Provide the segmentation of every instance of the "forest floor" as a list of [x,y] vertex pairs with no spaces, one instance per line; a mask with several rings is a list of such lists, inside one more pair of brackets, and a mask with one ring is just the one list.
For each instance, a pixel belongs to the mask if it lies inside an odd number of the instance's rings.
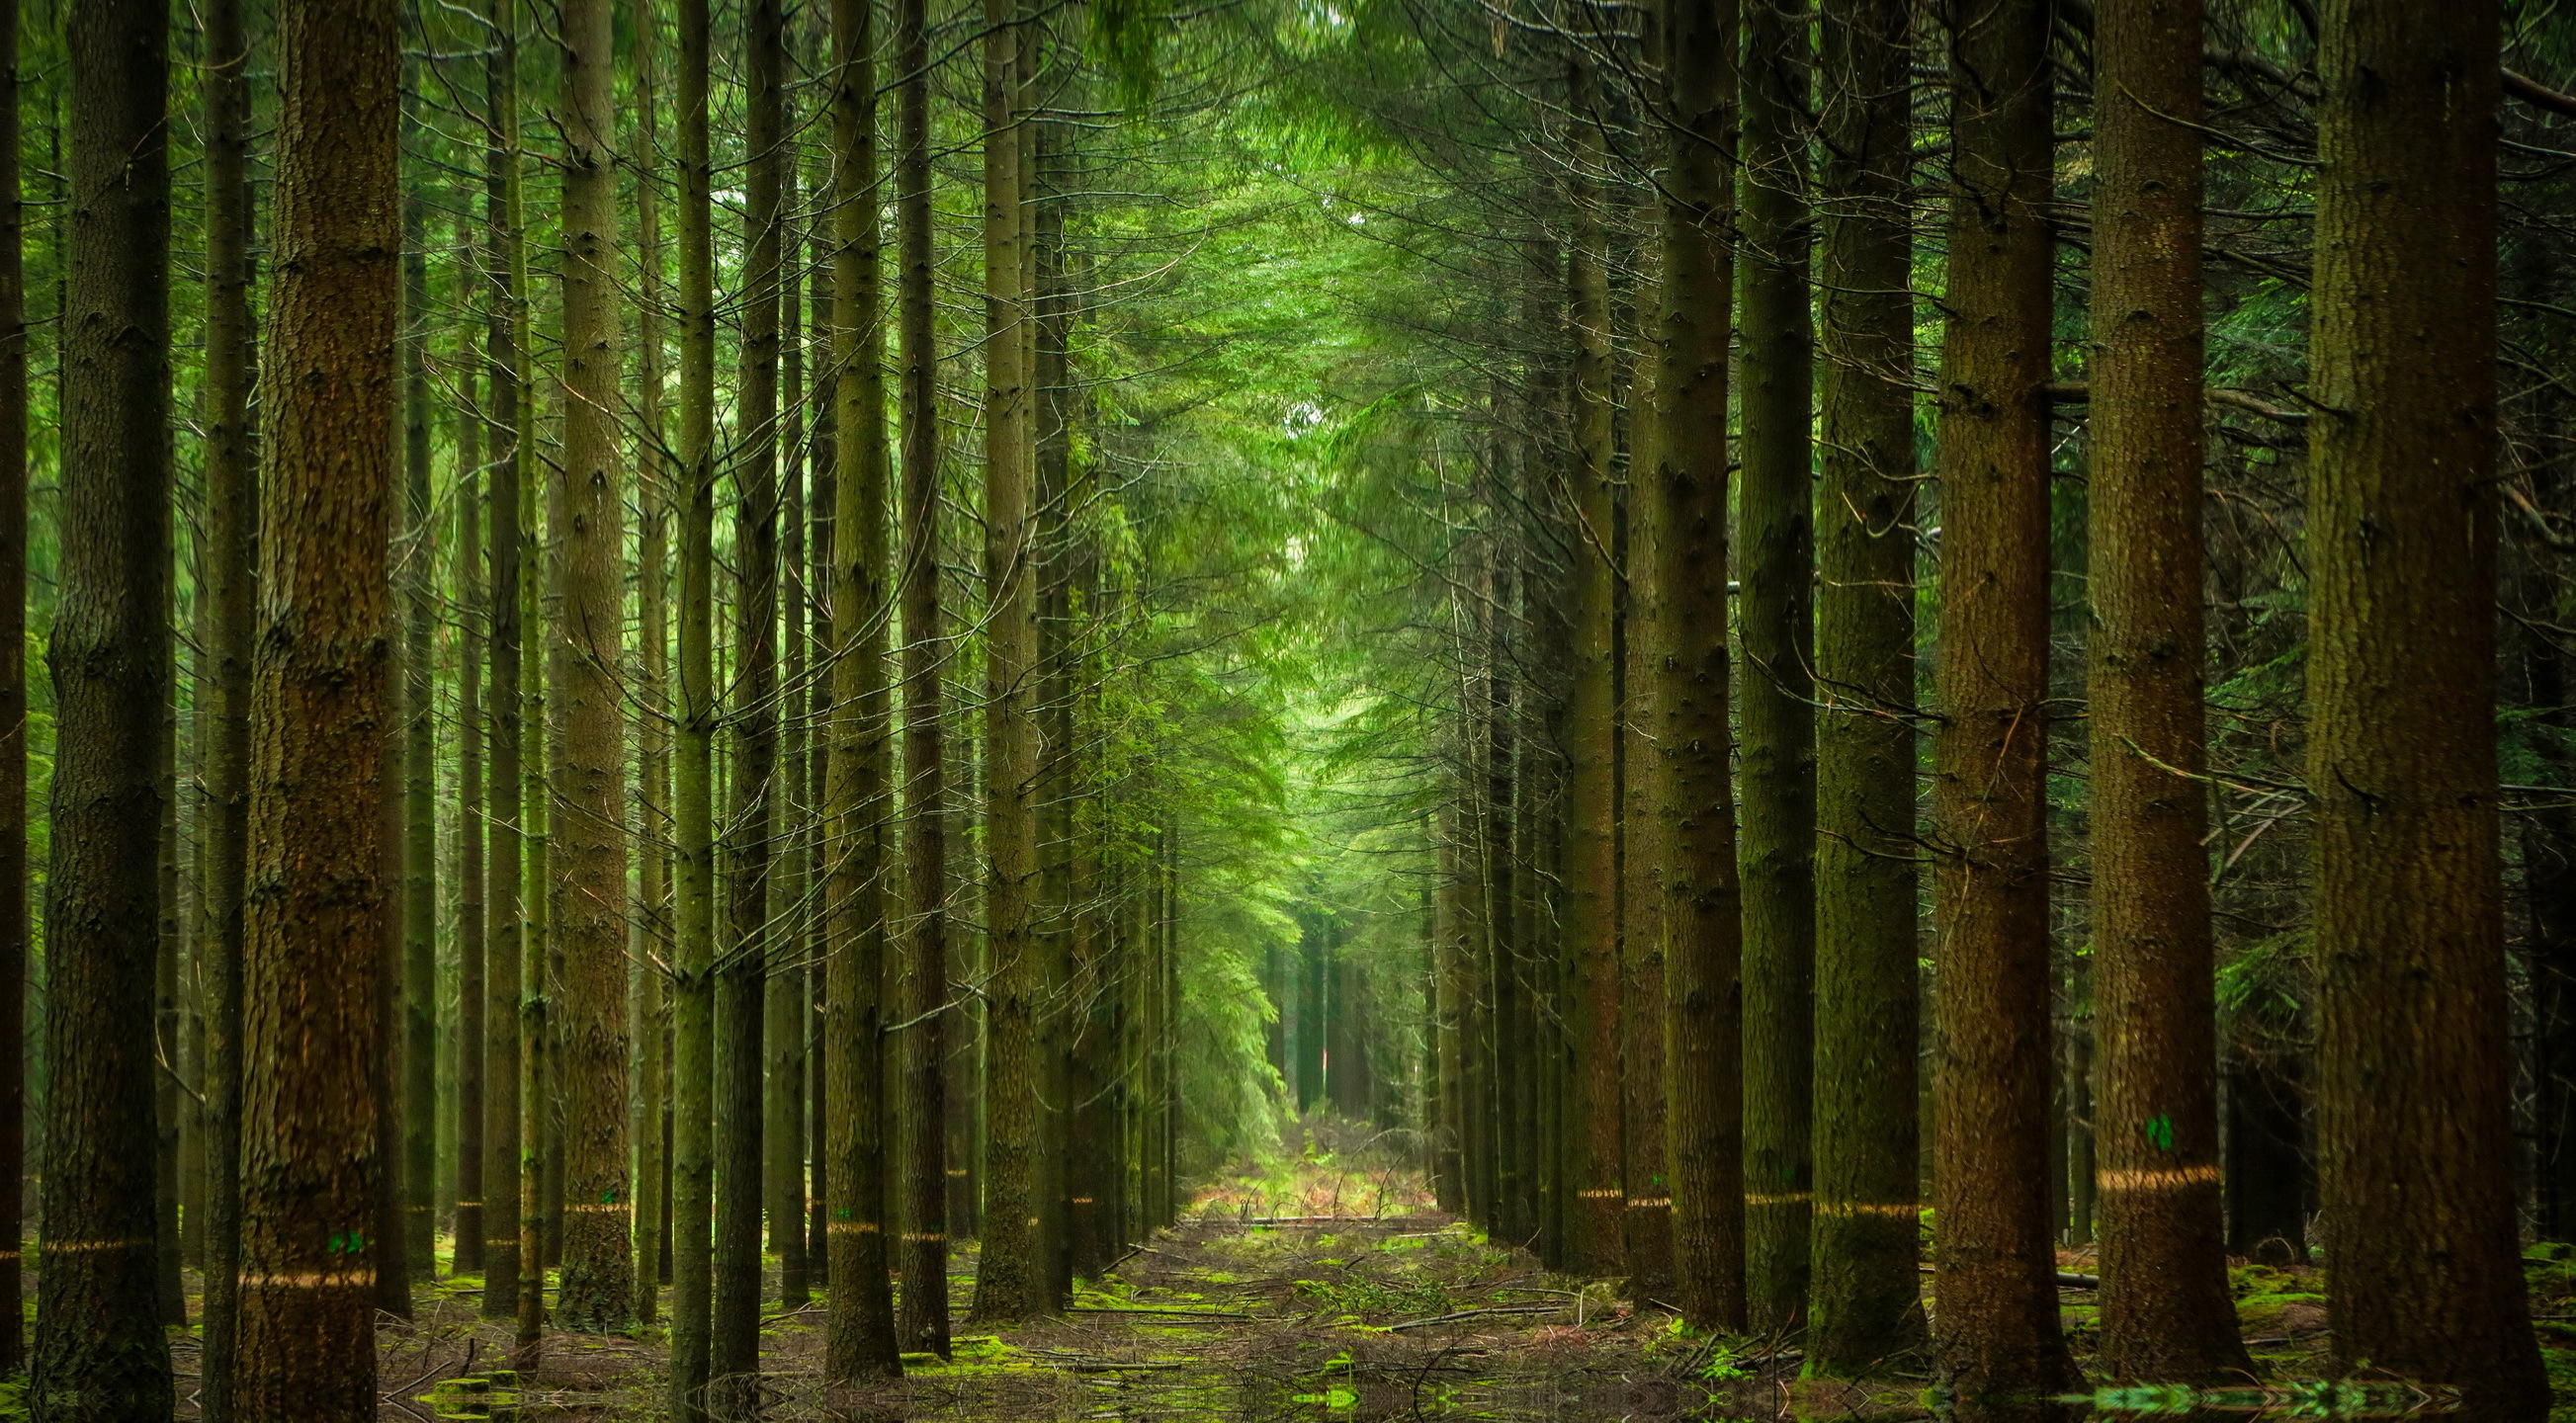
[[[1783,1341],[1690,1337],[1666,1308],[1618,1299],[1607,1285],[1546,1274],[1526,1251],[1502,1246],[1433,1207],[1415,1174],[1309,1156],[1268,1174],[1243,1173],[1201,1191],[1180,1227],[1158,1234],[1080,1292],[1070,1316],[994,1333],[965,1323],[975,1261],[970,1248],[953,1263],[954,1358],[910,1355],[902,1382],[854,1395],[820,1389],[823,1305],[764,1317],[765,1417],[783,1422],[1189,1419],[1333,1423],[1407,1419],[1599,1421],[1927,1418],[1928,1367],[1903,1361],[1869,1387],[1798,1380],[1799,1355]],[[478,1385],[507,1356],[509,1325],[480,1319],[475,1279],[415,1287],[416,1319],[381,1331],[385,1421],[513,1417],[524,1423],[662,1419],[666,1355],[659,1330],[615,1338],[550,1332],[538,1377],[507,1393]],[[2428,1401],[2401,1390],[2319,1395],[2325,1345],[2322,1282],[2314,1268],[2239,1264],[2234,1272],[2242,1330],[2269,1383],[2218,1395],[2104,1391],[2098,1415],[2299,1418],[2421,1415]],[[2576,1264],[2563,1247],[2534,1247],[2531,1282],[2563,1420],[2576,1420]],[[2094,1294],[2061,1290],[2065,1324],[2080,1356],[2090,1351]],[[184,1399],[194,1392],[194,1331],[173,1340]],[[2072,1274],[2091,1270],[2089,1252],[2067,1251],[2059,1263]]]

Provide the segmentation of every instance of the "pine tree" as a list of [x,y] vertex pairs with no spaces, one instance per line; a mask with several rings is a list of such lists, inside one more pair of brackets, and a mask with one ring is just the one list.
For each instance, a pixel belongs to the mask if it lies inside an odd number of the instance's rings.
[[2049,455],[2047,399],[2052,256],[2044,212],[2051,177],[2049,0],[1950,5],[1954,129],[1939,438],[1944,570],[1933,803],[1939,979],[1935,1069],[1938,1368],[1966,1407],[2000,1418],[2045,1411],[2077,1377],[2060,1330],[2046,1192],[2050,1089],[2048,864],[2044,775],[2049,627]]
[[1914,315],[1911,295],[1909,9],[1904,0],[1829,0],[1823,10],[1820,333],[1823,352],[1815,660],[1826,715],[1818,721],[1814,1205],[1807,1342],[1809,1370],[1825,1376],[1856,1375],[1923,1340],[1919,1237],[1917,873],[1912,866],[1916,795],[1913,443]]
[[2463,1406],[2483,1419],[2539,1419],[2549,1410],[2519,1263],[2511,1182],[2494,705],[2496,616],[2495,255],[2499,11],[2490,3],[2394,8],[2334,0],[2320,7],[2317,254],[2310,421],[2308,767],[2315,823],[2319,1187],[2334,1278],[2327,1311],[2337,1360],[2462,1389]]
[[2095,1031],[2101,1089],[2094,1112],[2102,1197],[2102,1367],[2116,1379],[2214,1381],[2248,1376],[2253,1366],[2235,1331],[2223,1239],[2215,1069],[2217,1055],[2207,842],[2202,529],[2201,3],[2161,0],[2104,9],[2096,25],[2097,121],[2091,389],[2091,708]]
[[888,781],[886,439],[884,422],[882,244],[879,220],[874,6],[871,0],[834,0],[832,11],[834,186],[830,343],[837,470],[830,567],[831,716],[828,724],[827,815],[824,937],[826,1094],[833,1107],[824,1143],[831,1292],[825,1375],[832,1383],[891,1377],[900,1371],[886,1245],[882,983],[886,953]]
[[564,173],[563,188],[564,453],[557,488],[559,550],[553,560],[564,654],[563,757],[557,780],[569,792],[556,864],[566,886],[558,929],[565,964],[560,1021],[564,1116],[565,1239],[557,1315],[564,1328],[619,1333],[633,1324],[635,1286],[628,1148],[627,792],[623,719],[625,520],[616,413],[621,379],[612,20],[609,0],[567,0],[562,12]]
[[896,570],[903,643],[900,677],[903,744],[900,769],[907,834],[900,1014],[896,1046],[901,1078],[898,1219],[901,1223],[899,1339],[907,1349],[949,1353],[944,1067],[948,988],[945,753],[942,732],[945,649],[940,583],[939,381],[932,262],[929,48],[925,0],[896,0],[894,41],[899,133],[895,178],[898,237],[902,539]]
[[1803,5],[1794,16],[1777,0],[1749,0],[1744,13],[1741,313],[1741,457],[1743,724],[1744,1068],[1748,1323],[1756,1330],[1795,1329],[1804,1322],[1809,1250],[1814,989],[1816,793],[1811,664],[1813,538],[1810,511],[1813,368],[1804,133],[1812,70]]
[[161,1327],[155,1244],[154,958],[159,938],[159,747],[172,676],[167,614],[171,510],[168,281],[167,26],[161,6],[134,0],[74,6],[66,26],[71,81],[70,188],[93,198],[70,214],[71,271],[63,318],[62,458],[57,613],[46,652],[58,706],[47,897],[46,1140],[58,1144],[43,1178],[43,1229],[32,1388],[43,1417],[166,1420],[173,1406],[172,1376]]
[[394,4],[326,5],[290,0],[278,14],[276,287],[270,303],[262,469],[263,591],[253,680],[250,904],[245,963],[245,1093],[243,1130],[245,1230],[236,1413],[245,1420],[370,1416],[377,1407],[375,1301],[380,1274],[399,1274],[401,1242],[380,1235],[379,1180],[396,1152],[382,1115],[385,945],[401,911],[388,793],[397,758],[389,533],[394,502],[400,207],[398,166],[399,42]]

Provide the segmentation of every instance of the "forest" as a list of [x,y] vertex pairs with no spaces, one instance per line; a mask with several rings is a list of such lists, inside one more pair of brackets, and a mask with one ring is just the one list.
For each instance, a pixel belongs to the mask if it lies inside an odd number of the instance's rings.
[[0,0],[0,1300],[0,1415],[96,1423],[348,1419],[1585,1419],[2576,1416],[2576,13],[2542,0]]

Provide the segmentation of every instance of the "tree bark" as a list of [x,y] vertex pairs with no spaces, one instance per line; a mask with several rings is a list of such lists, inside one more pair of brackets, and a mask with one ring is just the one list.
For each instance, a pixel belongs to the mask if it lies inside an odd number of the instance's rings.
[[245,1420],[372,1417],[377,1407],[375,1327],[378,1273],[400,1260],[400,1242],[379,1237],[378,1182],[396,1146],[384,1136],[380,949],[399,909],[386,779],[396,768],[391,574],[400,222],[398,162],[399,38],[394,4],[330,5],[291,0],[278,15],[276,290],[270,305],[263,474],[265,560],[253,695],[252,840],[245,980],[246,1074],[243,1129],[245,1230],[237,1414]]
[[1914,310],[1910,287],[1910,7],[1902,0],[1829,0],[1823,11],[1822,336],[1824,350],[1815,663],[1827,712],[1818,725],[1814,1193],[1807,1345],[1810,1368],[1822,1376],[1855,1376],[1925,1338],[1919,1274],[1917,873],[1914,869],[1917,739],[1910,715],[1915,702]]
[[491,262],[486,362],[492,389],[489,584],[491,630],[488,698],[490,802],[487,888],[484,1226],[486,1279],[482,1311],[485,1318],[516,1319],[520,1286],[521,1126],[521,1013],[525,883],[521,693],[523,652],[521,505],[529,461],[531,416],[525,350],[520,338],[526,279],[517,114],[517,12],[515,0],[488,0],[494,43],[487,69],[486,223],[498,250]]
[[735,550],[738,595],[735,605],[734,742],[728,817],[736,838],[727,858],[729,946],[721,957],[716,986],[714,1286],[711,1331],[711,1411],[720,1418],[748,1417],[757,1406],[761,1272],[764,980],[770,964],[778,755],[776,722],[778,562],[777,426],[784,107],[783,17],[779,0],[755,0],[746,14],[746,129],[745,292],[737,383],[743,461],[736,467]]
[[2328,1305],[2336,1359],[2459,1389],[2468,1411],[2497,1420],[2539,1419],[2549,1408],[2518,1257],[2513,1196],[2494,703],[2496,614],[2495,250],[2499,13],[2492,2],[2397,8],[2336,0],[2321,7],[2318,233],[2310,438],[2309,784],[2315,797],[2320,1194],[2335,1288]]
[[1585,63],[1571,69],[1572,109],[1568,195],[1575,232],[1567,270],[1573,352],[1573,456],[1564,493],[1573,515],[1573,675],[1565,730],[1568,773],[1564,871],[1566,952],[1576,976],[1572,1000],[1577,1112],[1569,1272],[1594,1277],[1619,1273],[1624,1252],[1623,1125],[1621,1111],[1617,762],[1620,718],[1615,661],[1618,585],[1608,240],[1598,182],[1608,163],[1596,77]]
[[868,0],[835,0],[832,6],[834,165],[831,353],[837,469],[830,569],[832,695],[826,795],[829,824],[825,917],[827,1099],[833,1108],[824,1145],[831,1289],[825,1376],[831,1384],[891,1378],[900,1372],[886,1244],[883,980],[886,951],[888,772],[887,440],[884,420],[882,260],[877,150],[875,6]]
[[[26,618],[28,582],[28,398],[23,179],[19,149],[21,86],[18,0],[0,0],[0,1301],[21,1299],[23,1282],[26,1070],[25,1016],[29,957]],[[19,1373],[28,1363],[23,1310],[0,1309],[0,1374]],[[209,47],[219,40],[210,17]],[[209,452],[222,430],[210,429]],[[211,566],[200,574],[213,583]]]
[[106,0],[73,8],[65,27],[71,79],[69,285],[62,319],[62,463],[57,610],[47,655],[57,698],[47,914],[46,1161],[32,1395],[46,1417],[166,1420],[174,1397],[156,1290],[154,988],[159,899],[162,715],[171,690],[171,638],[165,607],[171,560],[170,370],[168,300],[167,14],[148,0]]
[[1743,84],[1741,460],[1743,723],[1744,1066],[1748,1326],[1758,1331],[1797,1330],[1804,1322],[1809,1258],[1815,927],[1814,862],[1816,795],[1810,654],[1814,565],[1811,515],[1813,333],[1810,315],[1805,115],[1811,89],[1806,19],[1786,13],[1779,0],[1753,0],[1747,5]]
[[1935,743],[1936,924],[1939,986],[1935,1063],[1938,1369],[1966,1409],[1994,1418],[2055,1416],[2051,1398],[2079,1381],[2060,1330],[2046,1187],[2051,1093],[2048,866],[2044,758],[2048,689],[2050,474],[2046,404],[2053,270],[2044,210],[2051,191],[2049,0],[1949,4],[1954,143],[1939,437],[1944,526],[1939,699],[1944,719]]
[[898,227],[902,511],[903,537],[898,574],[903,636],[901,695],[904,730],[901,775],[907,821],[902,994],[896,1047],[901,1063],[901,1287],[898,1338],[909,1349],[949,1353],[944,1065],[948,992],[945,752],[942,732],[945,649],[940,589],[938,383],[932,256],[928,43],[925,0],[895,0],[895,38],[899,131],[895,197]]
[[[638,983],[635,1026],[641,1037],[637,1100],[629,1121],[635,1152],[635,1297],[639,1322],[650,1326],[659,1314],[658,1284],[669,1275],[666,1122],[671,1100],[671,976],[677,944],[672,899],[674,823],[671,792],[669,539],[677,485],[666,451],[664,404],[667,394],[663,315],[669,296],[665,284],[659,184],[645,180],[636,186],[640,287],[637,315],[640,440],[637,445],[639,636],[636,735],[639,756],[637,926],[643,946],[635,970]],[[659,125],[658,16],[647,8],[637,14],[634,47],[636,105],[635,162],[647,175],[660,171],[663,160]]]
[[2094,1023],[2101,1093],[2094,1114],[2102,1223],[2101,1366],[2112,1378],[2212,1383],[2253,1370],[2237,1334],[2226,1268],[2220,1188],[2205,768],[2201,527],[2202,377],[2200,0],[2149,0],[2105,8],[2097,18],[2096,184],[2092,290],[2090,528]]
[[1740,980],[1741,906],[1730,762],[1727,383],[1732,287],[1727,237],[1734,209],[1735,4],[1667,2],[1663,25],[1673,130],[1660,236],[1664,267],[1655,408],[1658,454],[1631,497],[1661,531],[1663,547],[1651,570],[1667,648],[1652,695],[1666,778],[1659,804],[1667,847],[1665,999],[1638,1009],[1663,1016],[1676,1299],[1689,1323],[1702,1330],[1740,1331],[1746,1319]]
[[[208,1197],[200,1409],[208,1423],[230,1423],[235,1385],[241,1228],[240,1120],[244,902],[248,840],[249,719],[259,505],[251,411],[255,367],[250,292],[253,196],[248,177],[251,114],[247,71],[251,60],[240,0],[212,0],[205,10],[207,66],[200,80],[205,116],[206,367],[204,380],[206,541],[200,595],[210,600],[209,641],[200,656],[211,665],[211,704],[200,709],[212,732],[200,731],[205,831],[203,962],[207,1046],[201,1090],[206,1097]],[[0,136],[0,164],[14,160],[16,144]],[[14,1181],[18,1173],[0,1162],[0,1175]],[[0,986],[14,1005],[21,997]]]
[[674,790],[677,855],[673,989],[673,1348],[669,1404],[674,1423],[696,1423],[707,1416],[711,1338],[712,1105],[715,863],[713,841],[713,746],[718,713],[713,672],[714,348],[711,170],[709,138],[709,8],[706,0],[680,0],[678,29],[680,421],[675,493],[683,495],[679,611],[679,747]]
[[[403,608],[401,673],[403,865],[402,900],[402,1033],[399,1048],[403,1110],[401,1173],[404,1232],[401,1245],[411,1280],[434,1279],[436,1259],[436,1125],[437,875],[435,651],[437,541],[431,492],[430,390],[426,361],[428,330],[427,200],[414,184],[403,196],[399,378],[402,384],[403,514],[395,561]],[[403,128],[416,134],[417,122],[406,112]]]
[[1032,555],[1030,408],[1022,324],[1025,312],[1018,26],[1026,22],[1014,0],[985,0],[984,143],[985,370],[985,678],[986,914],[990,962],[986,1056],[987,1176],[973,1321],[991,1323],[1023,1319],[1049,1312],[1039,1218],[1038,1017],[1043,971],[1029,904],[1036,870],[1035,582]]
[[563,175],[564,444],[555,507],[561,514],[554,563],[563,653],[563,763],[556,768],[567,811],[554,861],[565,889],[556,928],[564,962],[557,1066],[565,1098],[563,1267],[555,1315],[564,1329],[619,1333],[633,1325],[635,1288],[629,1162],[626,775],[623,718],[625,523],[617,421],[621,379],[612,15],[609,0],[567,0],[562,9]]

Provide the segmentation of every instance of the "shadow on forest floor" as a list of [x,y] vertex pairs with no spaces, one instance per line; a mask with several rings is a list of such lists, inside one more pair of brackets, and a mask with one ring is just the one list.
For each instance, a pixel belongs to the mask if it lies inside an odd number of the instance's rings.
[[[1085,1283],[1069,1316],[997,1333],[968,1329],[974,1252],[961,1252],[951,1281],[959,1331],[951,1361],[911,1355],[901,1384],[828,1399],[819,1386],[823,1304],[764,1317],[765,1417],[781,1423],[1198,1419],[1267,1423],[1458,1419],[1596,1421],[1928,1418],[1919,1363],[1866,1387],[1798,1381],[1796,1350],[1756,1340],[1690,1338],[1662,1308],[1633,1309],[1605,1286],[1546,1274],[1526,1251],[1502,1247],[1433,1208],[1414,1176],[1352,1167],[1307,1158],[1267,1178],[1242,1174],[1202,1193],[1181,1225],[1133,1251],[1102,1279]],[[516,1392],[472,1393],[456,1381],[486,1376],[506,1358],[510,1326],[478,1318],[479,1281],[464,1277],[416,1288],[417,1320],[382,1329],[386,1422],[498,1417],[529,1423],[661,1419],[666,1351],[659,1328],[616,1338],[549,1333],[544,1369]],[[2241,1265],[2234,1271],[2244,1334],[2267,1375],[2282,1381],[2317,1377],[2325,1347],[2322,1284],[2315,1269]],[[2395,1416],[2412,1411],[2398,1394],[2322,1396],[2283,1385],[2199,1403],[2133,1390],[2096,1418],[2182,1415],[2203,1419]],[[2563,1418],[2576,1420],[2576,1327],[2551,1315],[2576,1317],[2576,1260],[2543,1260],[2535,1250],[2532,1285]],[[2064,1320],[2080,1356],[2091,1345],[2093,1294],[2063,1291]],[[194,1331],[174,1344],[184,1398],[195,1390]],[[2090,1268],[2080,1251],[2060,1261],[2070,1271]]]

